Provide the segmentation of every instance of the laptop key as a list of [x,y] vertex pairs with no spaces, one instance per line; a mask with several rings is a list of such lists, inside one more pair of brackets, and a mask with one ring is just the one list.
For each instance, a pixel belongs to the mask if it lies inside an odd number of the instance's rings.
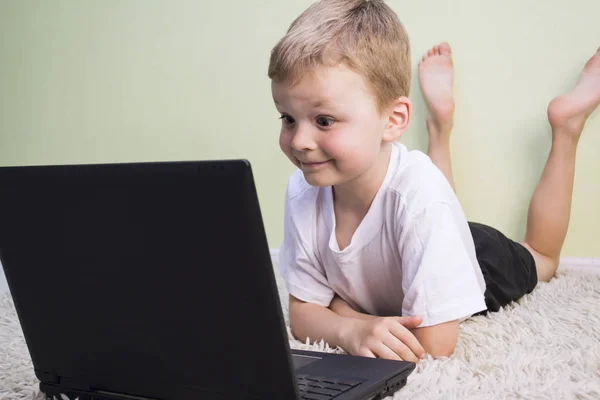
[[362,383],[364,381],[360,380],[352,379],[347,379],[343,378],[345,379],[337,379],[336,382],[337,384],[346,385],[352,387],[356,386]]
[[328,389],[324,388],[310,388],[307,393],[315,393],[319,394],[326,395],[333,397],[338,395],[341,394],[341,391]]
[[305,393],[303,394],[302,395],[302,399],[309,400],[329,400],[333,397],[326,395],[317,394],[309,393]]
[[340,392],[343,392],[349,390],[351,387],[347,385],[329,384],[327,384],[322,387],[324,387],[331,390],[336,390]]
[[301,393],[304,392],[308,391],[310,388],[305,385],[298,385],[298,388]]
[[331,378],[326,377],[322,376],[310,376],[309,379],[318,381],[320,382],[333,381],[333,379]]
[[335,378],[319,376],[314,376],[303,374],[297,375],[297,382],[299,390],[303,399],[313,400],[330,399],[338,396],[363,382],[362,380],[351,378]]

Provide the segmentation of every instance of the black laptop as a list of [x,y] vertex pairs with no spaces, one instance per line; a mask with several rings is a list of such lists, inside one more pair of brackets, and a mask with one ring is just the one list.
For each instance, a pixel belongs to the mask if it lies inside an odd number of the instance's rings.
[[62,394],[71,399],[89,400],[114,399],[301,399],[322,400],[368,399],[386,397],[402,387],[415,367],[414,363],[290,350],[250,163],[243,160],[222,161],[19,167],[0,167],[0,257],[42,392],[50,398]]

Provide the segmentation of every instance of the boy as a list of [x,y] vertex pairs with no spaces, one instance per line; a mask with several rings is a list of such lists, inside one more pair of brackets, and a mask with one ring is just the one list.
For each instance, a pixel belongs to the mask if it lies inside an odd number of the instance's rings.
[[453,71],[450,47],[445,43],[431,49],[419,64],[419,79],[428,108],[427,126],[431,137],[427,156],[417,151],[409,151],[397,141],[410,125],[412,108],[409,95],[411,63],[408,37],[397,16],[382,0],[324,0],[311,6],[292,23],[287,33],[273,49],[269,69],[274,101],[282,120],[280,148],[299,169],[289,179],[285,204],[285,237],[280,253],[280,269],[290,294],[289,311],[292,332],[298,339],[322,339],[355,355],[416,361],[427,352],[434,356],[451,356],[457,341],[458,323],[476,313],[494,311],[533,290],[538,281],[548,281],[555,275],[569,220],[577,143],[586,120],[600,102],[600,49],[588,62],[574,90],[551,101],[547,111],[552,129],[552,147],[544,171],[530,203],[525,241],[517,244],[492,228],[468,222],[454,193],[448,141],[453,121]]

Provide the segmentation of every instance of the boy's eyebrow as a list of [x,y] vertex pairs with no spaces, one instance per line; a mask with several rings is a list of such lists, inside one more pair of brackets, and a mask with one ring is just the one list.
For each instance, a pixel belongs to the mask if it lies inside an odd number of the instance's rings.
[[331,101],[328,99],[321,99],[323,100],[319,100],[312,102],[312,106],[316,108],[321,107],[332,107],[336,105]]
[[[315,108],[322,107],[332,107],[336,104],[328,99],[321,99],[323,100],[319,100],[313,101],[311,105]],[[278,100],[273,99],[274,103],[276,106],[280,106],[282,104],[277,101]]]

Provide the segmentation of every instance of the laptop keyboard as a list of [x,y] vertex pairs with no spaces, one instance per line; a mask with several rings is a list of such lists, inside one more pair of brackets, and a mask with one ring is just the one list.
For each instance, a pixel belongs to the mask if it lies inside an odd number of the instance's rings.
[[321,376],[313,376],[302,374],[297,374],[296,377],[301,399],[306,400],[327,400],[332,399],[353,388],[365,381],[358,379],[334,378],[330,378]]

